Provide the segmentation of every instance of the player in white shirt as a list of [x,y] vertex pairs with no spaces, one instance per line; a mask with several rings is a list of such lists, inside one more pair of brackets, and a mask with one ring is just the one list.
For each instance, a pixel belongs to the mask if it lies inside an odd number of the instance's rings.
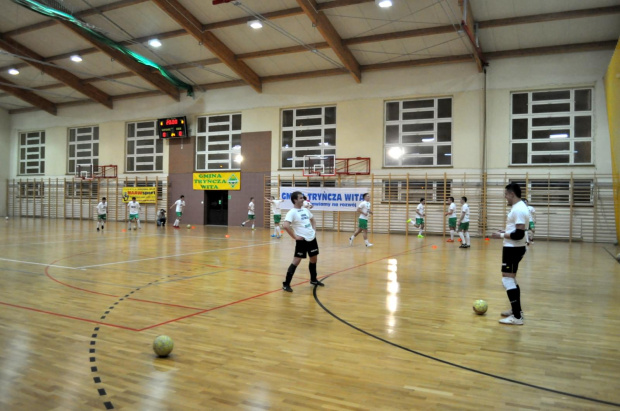
[[536,219],[535,216],[536,212],[534,207],[530,205],[526,199],[522,200],[526,204],[530,214],[528,229],[527,234],[527,238],[526,245],[529,245],[534,242],[535,226]]
[[178,229],[180,228],[180,224],[182,217],[183,211],[186,204],[184,200],[184,195],[181,195],[180,197],[170,208],[176,207],[176,219],[173,225],[174,228]]
[[132,197],[132,201],[130,201],[127,205],[129,211],[129,215],[128,230],[131,231],[132,221],[136,221],[136,224],[138,226],[133,229],[136,230],[141,227],[140,218],[139,219],[140,204],[136,201],[136,197]]
[[448,218],[448,224],[450,231],[450,239],[446,242],[454,242],[454,232],[457,226],[456,205],[454,202],[454,197],[448,197],[450,204],[448,210],[445,214]]
[[281,210],[280,205],[284,201],[280,199],[276,199],[272,196],[271,198],[265,198],[266,201],[270,203],[272,207],[271,210],[274,220],[274,233],[270,237],[281,238],[281,231],[280,227],[281,215]]
[[319,252],[318,244],[316,240],[315,221],[311,212],[307,209],[302,207],[303,203],[303,194],[298,191],[291,193],[291,201],[294,207],[287,214],[283,226],[284,230],[296,241],[295,251],[293,260],[287,271],[285,283],[283,281],[283,290],[289,292],[293,291],[290,285],[296,269],[300,262],[308,255],[309,259],[310,283],[316,286],[325,286],[322,282],[318,280],[316,265]]
[[502,263],[502,281],[505,288],[511,305],[511,309],[500,314],[506,318],[498,321],[503,324],[518,325],[523,325],[524,321],[520,298],[520,288],[516,282],[516,276],[519,263],[525,254],[526,250],[526,230],[529,219],[529,211],[526,205],[521,199],[521,190],[519,185],[513,182],[509,184],[505,187],[505,197],[511,209],[507,217],[505,230],[491,234],[493,238],[499,238],[503,239]]
[[360,232],[362,232],[366,247],[370,247],[374,245],[368,242],[368,219],[370,214],[373,214],[371,210],[370,196],[367,192],[363,196],[363,201],[358,204],[357,210],[360,214],[358,220],[358,227],[354,234],[348,239],[351,246],[354,239]]
[[97,222],[97,231],[100,231],[99,226],[101,223],[101,230],[105,229],[104,228],[104,223],[106,222],[107,216],[107,204],[106,197],[103,197],[101,202],[96,206],[97,210],[98,217]]
[[302,207],[308,209],[312,209],[313,207],[313,205],[308,201],[308,197],[304,195],[303,194],[303,199],[304,199]]
[[242,223],[241,222],[241,226],[245,226],[246,223],[250,221],[252,222],[252,230],[256,229],[255,228],[255,222],[254,224],[255,216],[255,205],[253,201],[255,197],[250,197],[250,201],[248,205],[248,216],[247,220]]
[[470,248],[469,222],[470,222],[469,215],[469,206],[467,203],[467,197],[462,196],[461,199],[461,213],[459,217],[458,224],[459,236],[461,239],[462,243],[459,248]]
[[419,203],[416,209],[416,214],[415,223],[413,223],[412,219],[408,219],[407,222],[413,224],[415,228],[419,228],[418,238],[424,238],[423,232],[425,226],[424,222],[425,212],[425,199],[421,198]]

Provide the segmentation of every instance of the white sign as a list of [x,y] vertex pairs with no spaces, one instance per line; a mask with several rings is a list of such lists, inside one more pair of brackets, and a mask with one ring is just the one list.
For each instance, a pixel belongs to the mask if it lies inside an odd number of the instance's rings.
[[302,192],[313,206],[311,211],[356,211],[358,205],[363,199],[364,194],[370,191],[366,188],[340,188],[318,187],[314,188],[300,187],[280,187],[280,199],[284,200],[280,207],[283,209],[289,209],[294,208],[290,200],[291,194],[296,191]]

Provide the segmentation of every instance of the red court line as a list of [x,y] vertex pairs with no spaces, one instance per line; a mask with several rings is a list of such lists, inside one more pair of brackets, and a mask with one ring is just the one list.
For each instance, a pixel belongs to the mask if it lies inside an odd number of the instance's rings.
[[119,328],[132,331],[140,331],[140,330],[133,328],[94,320],[78,317],[57,313],[38,309],[30,307],[23,306],[7,303],[0,301],[0,304],[3,305],[27,310],[56,316],[81,321],[98,324],[112,327]]

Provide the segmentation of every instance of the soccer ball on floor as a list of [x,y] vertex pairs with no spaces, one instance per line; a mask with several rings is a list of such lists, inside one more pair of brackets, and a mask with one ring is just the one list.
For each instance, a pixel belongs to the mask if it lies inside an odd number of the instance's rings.
[[189,223],[187,226],[187,229],[191,229],[191,225]]
[[481,315],[485,314],[488,308],[488,303],[484,300],[475,300],[473,305],[473,309],[476,314]]
[[160,357],[166,357],[172,352],[174,344],[172,339],[168,336],[164,335],[160,335],[154,340],[153,345],[153,349],[156,354]]

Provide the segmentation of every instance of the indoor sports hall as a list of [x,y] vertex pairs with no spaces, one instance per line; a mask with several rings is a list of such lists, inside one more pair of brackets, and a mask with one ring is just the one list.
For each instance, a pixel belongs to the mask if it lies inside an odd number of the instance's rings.
[[[620,408],[620,246],[620,0],[241,0],[0,0],[0,200],[0,409],[5,410],[420,410],[449,409],[608,410]],[[314,249],[293,269],[304,233],[318,242],[317,279],[312,279]],[[511,247],[525,253],[516,263],[505,256]],[[295,220],[309,217],[303,228]]]

